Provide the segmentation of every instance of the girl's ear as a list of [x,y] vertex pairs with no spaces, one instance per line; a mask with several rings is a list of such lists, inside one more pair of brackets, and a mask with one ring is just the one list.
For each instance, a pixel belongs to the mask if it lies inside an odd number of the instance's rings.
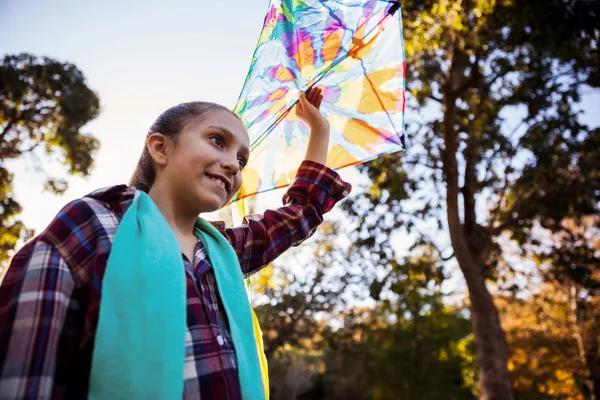
[[169,143],[168,138],[164,135],[160,133],[152,133],[147,139],[146,145],[149,153],[153,160],[156,165],[163,167],[167,166],[168,158],[168,147]]

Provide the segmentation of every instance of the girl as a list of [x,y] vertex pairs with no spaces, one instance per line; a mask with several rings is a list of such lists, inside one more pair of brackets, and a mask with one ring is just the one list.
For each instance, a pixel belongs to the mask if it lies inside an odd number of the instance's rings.
[[205,223],[198,215],[220,209],[228,203],[241,186],[241,171],[249,158],[249,137],[238,117],[223,106],[203,102],[183,103],[164,112],[151,127],[142,154],[129,186],[122,185],[101,189],[68,204],[39,236],[28,243],[14,256],[0,290],[0,399],[35,398],[162,398],[218,399],[265,398],[268,389],[263,386],[248,302],[242,279],[260,270],[287,249],[311,236],[329,210],[350,192],[351,186],[325,165],[329,139],[329,124],[319,111],[322,96],[319,88],[300,95],[296,113],[311,129],[306,156],[293,183],[283,197],[284,207],[245,217],[243,225],[227,230],[222,223]]

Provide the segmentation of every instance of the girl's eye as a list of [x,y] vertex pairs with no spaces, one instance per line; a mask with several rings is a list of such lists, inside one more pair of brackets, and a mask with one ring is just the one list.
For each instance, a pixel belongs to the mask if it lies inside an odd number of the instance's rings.
[[211,136],[210,139],[218,146],[222,148],[223,146],[224,148],[224,141],[222,137],[218,135],[214,135],[216,136]]
[[238,157],[239,166],[240,164],[240,169],[243,169],[246,165],[247,161],[244,158],[240,157],[239,159]]

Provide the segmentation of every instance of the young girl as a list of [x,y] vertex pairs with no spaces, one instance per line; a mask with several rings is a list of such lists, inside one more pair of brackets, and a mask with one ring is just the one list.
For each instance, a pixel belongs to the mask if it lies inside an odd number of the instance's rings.
[[219,223],[206,224],[198,215],[220,209],[227,204],[241,186],[241,171],[249,158],[249,137],[238,117],[226,108],[212,103],[196,102],[181,104],[165,111],[150,128],[145,147],[129,186],[121,185],[99,190],[68,204],[39,236],[26,244],[13,258],[0,289],[0,399],[36,398],[165,398],[216,399],[265,398],[266,391],[261,380],[259,356],[255,346],[242,276],[249,277],[289,248],[311,236],[329,210],[350,192],[351,186],[325,165],[329,139],[329,125],[319,110],[322,97],[319,88],[300,95],[296,113],[311,129],[308,150],[295,179],[283,198],[284,207],[245,217],[243,225],[230,229]]

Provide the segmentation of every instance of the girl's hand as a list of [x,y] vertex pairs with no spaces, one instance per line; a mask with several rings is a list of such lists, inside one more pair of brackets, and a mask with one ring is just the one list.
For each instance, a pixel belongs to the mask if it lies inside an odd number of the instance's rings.
[[310,87],[306,93],[302,92],[300,94],[296,112],[299,118],[308,125],[311,130],[316,129],[329,128],[329,122],[327,121],[319,110],[322,100],[323,100],[322,89],[315,87]]
[[330,128],[330,124],[319,110],[320,105],[323,98],[321,89],[313,87],[308,90],[306,94],[300,93],[299,103],[296,110],[298,117],[308,125],[310,129],[310,136],[306,154],[305,160],[313,161],[326,166],[329,142]]

